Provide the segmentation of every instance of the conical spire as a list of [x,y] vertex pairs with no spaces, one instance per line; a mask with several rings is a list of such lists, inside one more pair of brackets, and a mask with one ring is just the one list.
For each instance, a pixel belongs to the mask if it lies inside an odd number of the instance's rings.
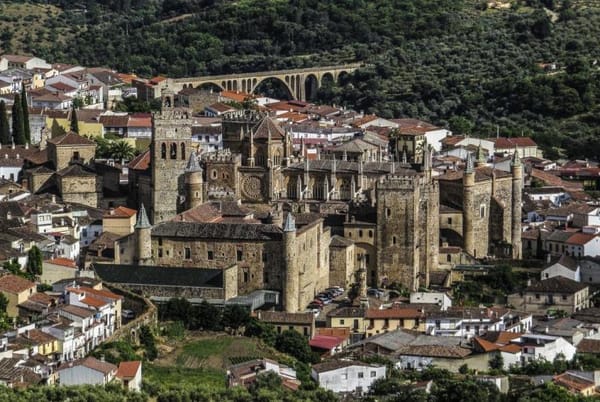
[[186,168],[186,172],[198,172],[203,170],[198,162],[198,159],[195,151],[191,151]]
[[283,230],[285,232],[291,232],[296,231],[295,220],[291,212],[289,212],[286,217],[286,219],[284,223]]
[[473,161],[472,154],[469,152],[467,156],[465,173],[473,173],[474,169],[474,165]]
[[511,166],[521,166],[521,160],[519,156],[518,147],[515,147],[514,154],[513,152],[513,157],[511,162]]
[[137,217],[137,223],[136,221],[135,229],[141,229],[150,228],[151,224],[149,222],[147,214],[143,203],[142,203],[138,212]]

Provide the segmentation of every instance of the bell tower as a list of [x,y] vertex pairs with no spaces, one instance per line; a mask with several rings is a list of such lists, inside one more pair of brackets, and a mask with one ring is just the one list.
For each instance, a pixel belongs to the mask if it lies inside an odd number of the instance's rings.
[[169,87],[162,90],[162,100],[161,111],[153,114],[152,121],[151,159],[152,185],[152,204],[150,212],[150,220],[155,224],[171,219],[185,208],[186,190],[184,173],[191,148],[191,130],[192,122],[191,109],[174,107],[175,94]]

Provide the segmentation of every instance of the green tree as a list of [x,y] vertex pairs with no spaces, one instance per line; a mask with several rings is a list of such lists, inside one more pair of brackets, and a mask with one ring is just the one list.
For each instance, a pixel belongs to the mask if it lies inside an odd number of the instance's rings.
[[26,271],[31,278],[42,275],[43,259],[42,254],[38,247],[34,245],[28,252],[28,258],[26,267]]
[[25,85],[22,85],[21,98],[21,103],[23,118],[23,122],[24,136],[26,143],[31,143],[31,134],[28,108],[27,93],[25,89]]
[[155,339],[153,334],[151,330],[147,325],[142,325],[139,330],[139,338],[140,344],[144,346],[145,350],[145,356],[149,361],[155,360],[158,356],[158,350],[155,343]]
[[13,140],[15,144],[20,145],[25,145],[26,141],[24,130],[24,122],[22,105],[20,99],[20,95],[15,93],[14,101],[12,109],[12,122]]
[[246,307],[239,305],[235,304],[226,306],[223,312],[222,325],[226,328],[230,328],[235,334],[242,327],[243,327],[249,322],[250,318],[248,309]]
[[131,160],[135,155],[135,149],[130,144],[123,140],[112,142],[109,146],[109,151],[111,158],[121,160]]
[[0,316],[5,316],[9,302],[5,295],[2,293],[0,293]]
[[59,124],[58,123],[56,119],[54,118],[52,122],[51,129],[51,138],[55,138],[63,135],[67,133],[66,132],[64,128]]
[[288,329],[278,335],[275,344],[276,349],[281,352],[289,354],[304,363],[315,363],[320,360],[319,356],[314,353],[311,349],[306,338],[297,331]]
[[73,132],[78,134],[79,132],[79,128],[77,114],[75,107],[73,106],[71,110],[70,126],[70,130]]
[[5,102],[2,100],[0,100],[0,143],[3,145],[11,145],[10,127],[8,119],[7,111]]
[[12,259],[3,263],[3,269],[4,269],[10,272],[15,275],[22,276],[24,276],[24,272],[21,269],[21,267],[16,258]]
[[216,330],[222,328],[221,321],[221,311],[216,307],[204,300],[198,307],[197,310],[195,323],[195,327],[199,329],[208,330]]
[[504,366],[504,361],[502,355],[498,353],[491,357],[489,361],[489,365],[492,370],[502,370]]

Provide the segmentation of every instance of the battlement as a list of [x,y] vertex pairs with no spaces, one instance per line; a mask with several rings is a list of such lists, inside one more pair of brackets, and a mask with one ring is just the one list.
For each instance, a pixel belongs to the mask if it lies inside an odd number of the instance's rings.
[[241,161],[241,155],[232,153],[230,149],[226,148],[228,149],[219,150],[211,152],[202,153],[201,158],[202,160],[208,162],[231,163],[236,163]]
[[162,121],[167,121],[172,122],[175,120],[183,120],[187,122],[191,119],[192,115],[192,110],[187,108],[174,108],[172,109],[164,109],[158,112],[154,112],[152,115],[153,120],[157,122]]
[[223,114],[223,122],[227,123],[228,122],[238,122],[242,123],[247,122],[258,122],[268,115],[266,113],[253,110],[237,110],[229,112]]

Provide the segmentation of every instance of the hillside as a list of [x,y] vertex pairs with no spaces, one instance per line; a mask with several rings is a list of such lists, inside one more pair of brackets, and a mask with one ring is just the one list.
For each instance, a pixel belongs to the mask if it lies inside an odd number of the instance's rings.
[[[553,158],[561,155],[595,157],[600,154],[597,100],[600,96],[597,61],[600,55],[600,7],[597,2],[586,0],[524,0],[498,3],[475,0],[344,0],[330,1],[308,0],[175,0],[103,0],[83,2],[71,0],[49,0],[63,14],[53,22],[65,24],[61,29],[75,34],[58,43],[36,40],[26,49],[50,60],[93,65],[104,65],[146,76],[162,73],[172,76],[242,72],[364,60],[372,66],[358,71],[341,84],[323,88],[317,99],[322,102],[342,104],[387,117],[419,117],[451,128],[456,132],[484,136],[495,135],[497,125],[503,135],[532,135]],[[555,65],[557,69],[544,71],[543,65]]]

